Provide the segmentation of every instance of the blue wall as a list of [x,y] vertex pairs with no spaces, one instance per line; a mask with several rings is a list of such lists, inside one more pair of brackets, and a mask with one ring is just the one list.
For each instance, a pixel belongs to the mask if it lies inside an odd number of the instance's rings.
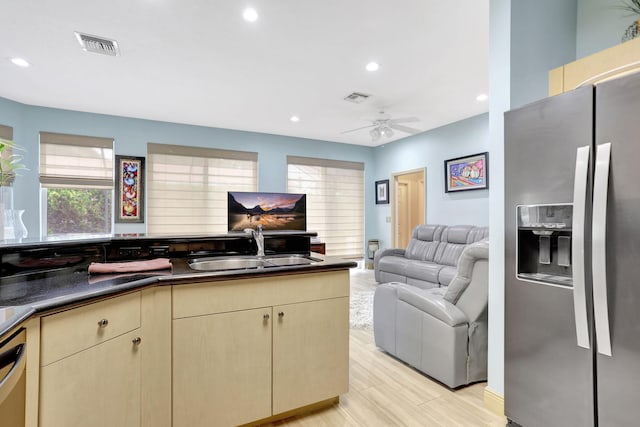
[[511,1],[511,95],[511,107],[516,108],[548,96],[548,72],[552,69],[563,65],[574,60],[576,48],[577,0],[539,0],[535,1]]
[[638,16],[627,16],[629,13],[618,8],[622,4],[622,0],[578,0],[577,25],[577,39],[576,58],[580,58],[619,44],[624,33],[627,28]]
[[[390,179],[392,174],[415,169],[426,168],[425,198],[426,202],[426,223],[455,225],[459,224],[489,225],[489,190],[480,190],[458,193],[444,193],[444,160],[489,151],[489,135],[488,114],[483,114],[375,148],[375,180]],[[386,218],[391,216],[391,205],[374,205],[375,227],[375,238],[380,239],[381,247],[391,247],[391,224],[386,222]],[[491,188],[491,177],[489,177],[489,188]],[[491,165],[491,154],[488,161]]]
[[[38,143],[39,131],[45,131],[115,138],[115,154],[146,156],[146,142],[233,149],[259,152],[259,191],[286,192],[287,173],[286,156],[291,155],[365,162],[365,241],[371,238],[380,238],[383,245],[388,244],[390,237],[390,225],[384,221],[390,214],[389,205],[376,205],[374,198],[374,180],[390,178],[391,173],[427,167],[427,221],[436,223],[459,224],[465,223],[483,225],[488,225],[488,190],[451,194],[444,194],[443,163],[445,159],[488,151],[488,115],[481,115],[375,148],[298,138],[113,116],[25,105],[0,97],[0,123],[14,127],[14,139],[27,149],[25,162],[29,170],[15,181],[14,200],[16,208],[25,209],[24,221],[32,236],[38,235],[40,220],[39,216]],[[145,224],[116,224],[114,232],[119,233],[145,232]]]
[[[221,148],[258,152],[259,173],[258,180],[259,191],[279,192],[286,191],[287,177],[286,155],[291,155],[365,162],[365,182],[373,182],[373,149],[368,147],[273,135],[146,120],[23,105],[0,97],[0,123],[14,127],[14,139],[27,149],[26,164],[30,171],[17,178],[14,190],[14,203],[16,208],[25,209],[25,223],[31,235],[38,235],[39,219],[38,141],[40,131],[46,131],[93,136],[110,137],[115,138],[115,153],[136,156],[146,156],[146,142]],[[145,224],[116,224],[115,233],[145,232]],[[365,206],[374,206],[373,185],[366,185]],[[371,230],[375,219],[365,213],[365,230]]]

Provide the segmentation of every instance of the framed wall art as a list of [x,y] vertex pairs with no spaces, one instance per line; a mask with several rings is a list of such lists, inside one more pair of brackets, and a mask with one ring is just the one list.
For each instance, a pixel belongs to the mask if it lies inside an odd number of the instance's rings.
[[120,155],[116,155],[116,181],[115,222],[120,223],[144,223],[144,200],[145,158]]
[[380,181],[376,181],[375,184],[376,204],[389,204],[389,180],[382,180]]
[[488,152],[468,156],[445,160],[444,164],[445,170],[445,192],[452,192],[483,189],[488,189]]

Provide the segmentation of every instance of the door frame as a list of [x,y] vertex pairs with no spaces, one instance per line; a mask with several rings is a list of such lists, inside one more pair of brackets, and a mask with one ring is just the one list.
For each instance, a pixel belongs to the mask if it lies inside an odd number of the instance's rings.
[[425,191],[424,198],[424,214],[423,223],[426,223],[427,213],[427,168],[425,167],[415,169],[398,172],[391,174],[390,196],[391,210],[391,247],[396,247],[397,239],[397,187],[399,178],[404,175],[419,173],[423,173],[424,187]]

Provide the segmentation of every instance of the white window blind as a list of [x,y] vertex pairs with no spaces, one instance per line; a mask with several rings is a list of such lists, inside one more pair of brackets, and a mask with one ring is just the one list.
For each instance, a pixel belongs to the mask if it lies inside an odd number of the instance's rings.
[[325,242],[327,255],[350,257],[362,257],[364,244],[364,163],[287,156],[288,170],[288,191],[292,193],[307,193],[307,230],[318,232],[318,237]]
[[110,233],[112,229],[112,197],[114,182],[113,139],[97,137],[63,134],[48,132],[40,132],[40,180],[42,188],[42,202],[41,206],[42,230],[43,235],[62,235],[70,233]]
[[114,184],[113,177],[114,166],[113,161],[113,139],[96,137],[61,134],[48,132],[40,132],[40,181],[43,187],[54,187],[97,188],[112,189]]
[[227,233],[227,191],[257,191],[257,153],[227,150],[148,143],[147,149],[148,155],[147,232],[155,234]]

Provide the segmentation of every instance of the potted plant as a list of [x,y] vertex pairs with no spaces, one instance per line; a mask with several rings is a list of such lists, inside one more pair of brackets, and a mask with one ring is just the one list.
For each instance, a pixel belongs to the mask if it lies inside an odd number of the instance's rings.
[[633,16],[637,18],[626,30],[622,38],[623,42],[630,40],[640,35],[640,15],[640,0],[624,0],[618,8],[631,13],[624,16]]
[[0,138],[0,186],[5,187],[10,186],[13,178],[18,170],[26,170],[25,166],[22,162],[22,156],[14,152],[17,150],[24,150],[12,140]]

